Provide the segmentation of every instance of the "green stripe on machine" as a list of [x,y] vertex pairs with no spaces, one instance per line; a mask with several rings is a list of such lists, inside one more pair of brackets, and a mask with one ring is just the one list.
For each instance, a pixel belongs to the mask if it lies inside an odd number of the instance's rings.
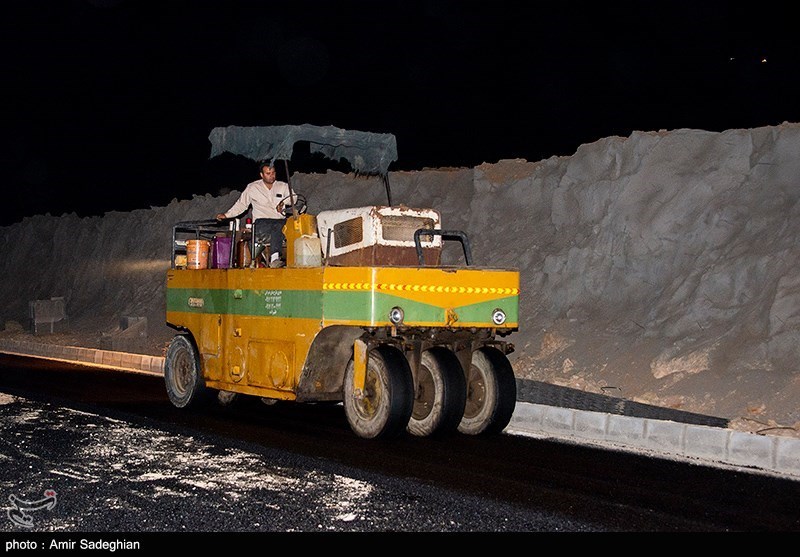
[[[446,318],[446,308],[411,300],[407,298],[371,292],[326,291],[324,295],[324,313],[325,319],[380,322],[386,322],[390,309],[396,306],[403,307],[406,323],[421,322],[444,322]],[[451,308],[458,314],[460,320],[466,322],[482,322],[491,323],[491,314],[495,308],[501,308],[506,312],[507,322],[518,322],[518,298],[514,296]]]
[[167,311],[207,314],[223,314],[322,319],[322,292],[317,290],[256,290],[224,289],[168,288],[166,298]]
[[[368,291],[273,290],[209,289],[187,288],[168,288],[167,293],[167,311],[207,314],[219,314],[320,319],[343,321],[366,322],[386,322],[391,308],[398,306],[403,308],[407,322],[445,323],[447,309],[402,297]],[[502,308],[506,313],[508,322],[518,322],[518,299],[514,296],[451,308],[455,311],[462,322],[491,323],[491,313],[496,308]]]

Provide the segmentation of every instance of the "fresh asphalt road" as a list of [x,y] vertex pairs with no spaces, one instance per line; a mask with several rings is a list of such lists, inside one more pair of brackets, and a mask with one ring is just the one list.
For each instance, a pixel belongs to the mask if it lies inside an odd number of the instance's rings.
[[360,440],[350,432],[340,405],[263,404],[255,398],[228,407],[214,406],[197,413],[171,408],[159,377],[2,355],[0,366],[0,474],[3,500],[35,501],[52,489],[58,499],[53,508],[30,511],[31,529],[8,519],[0,522],[0,532],[481,532],[668,532],[797,531],[800,527],[800,482],[513,435],[484,438],[458,435],[445,439],[421,439],[406,435],[392,441]]

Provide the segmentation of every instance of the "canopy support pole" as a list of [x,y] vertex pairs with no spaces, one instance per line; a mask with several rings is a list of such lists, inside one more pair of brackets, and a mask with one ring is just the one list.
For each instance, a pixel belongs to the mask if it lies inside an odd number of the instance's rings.
[[381,175],[384,183],[387,194],[388,205],[392,207],[392,202],[388,173]]

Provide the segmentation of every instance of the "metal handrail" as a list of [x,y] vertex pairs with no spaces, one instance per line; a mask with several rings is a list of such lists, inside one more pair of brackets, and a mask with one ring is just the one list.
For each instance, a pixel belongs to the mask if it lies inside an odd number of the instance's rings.
[[[173,227],[172,234],[171,261],[171,268],[175,268],[176,249],[178,240],[177,235],[179,232],[190,233],[194,233],[196,239],[200,239],[203,234],[215,234],[227,226],[226,222],[213,219],[206,220],[184,221],[176,223]],[[233,255],[233,248],[231,252]]]
[[453,230],[448,230],[426,229],[419,229],[414,232],[414,239],[419,265],[424,267],[424,259],[420,237],[422,235],[427,235],[431,236],[438,235],[445,239],[456,239],[461,242],[464,253],[466,263],[468,266],[472,265],[471,248],[468,238],[463,231]]

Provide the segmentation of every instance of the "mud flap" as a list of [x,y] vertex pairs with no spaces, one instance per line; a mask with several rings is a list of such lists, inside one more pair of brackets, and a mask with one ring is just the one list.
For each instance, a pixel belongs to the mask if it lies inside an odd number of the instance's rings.
[[356,339],[354,342],[353,361],[354,360],[353,394],[356,400],[363,398],[364,392],[368,355],[368,347],[367,343],[360,339]]

